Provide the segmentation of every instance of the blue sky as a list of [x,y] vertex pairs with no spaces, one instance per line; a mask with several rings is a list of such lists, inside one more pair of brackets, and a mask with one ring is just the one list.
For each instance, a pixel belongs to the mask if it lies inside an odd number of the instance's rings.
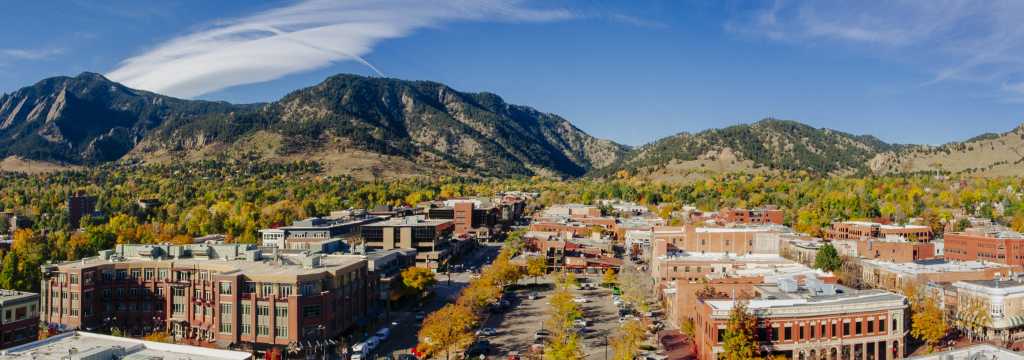
[[461,91],[493,91],[511,102],[558,114],[595,135],[635,146],[670,134],[756,121],[769,115],[859,134],[869,133],[891,142],[937,144],[1010,129],[1024,121],[1024,2],[978,2],[949,0],[867,2],[775,1],[527,1],[505,0],[453,1],[408,0],[302,1],[77,1],[61,2],[13,2],[0,15],[6,35],[0,45],[0,92],[9,92],[49,76],[95,71],[132,86],[183,97],[246,102],[270,101],[339,72],[443,82]]

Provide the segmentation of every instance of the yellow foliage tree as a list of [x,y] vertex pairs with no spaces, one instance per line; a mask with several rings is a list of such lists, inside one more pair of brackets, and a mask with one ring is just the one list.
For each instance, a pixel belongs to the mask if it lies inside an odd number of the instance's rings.
[[454,304],[448,304],[425,318],[421,329],[418,335],[420,350],[430,355],[444,354],[445,359],[451,359],[453,354],[473,341],[472,329],[476,324],[478,320],[473,312],[465,306]]

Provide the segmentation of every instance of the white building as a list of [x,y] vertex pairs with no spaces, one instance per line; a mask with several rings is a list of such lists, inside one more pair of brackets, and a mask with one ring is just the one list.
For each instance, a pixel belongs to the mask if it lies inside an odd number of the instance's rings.
[[246,360],[251,358],[251,353],[149,341],[84,332],[75,331],[57,335],[41,340],[0,351],[0,360],[143,360],[150,359],[173,360]]

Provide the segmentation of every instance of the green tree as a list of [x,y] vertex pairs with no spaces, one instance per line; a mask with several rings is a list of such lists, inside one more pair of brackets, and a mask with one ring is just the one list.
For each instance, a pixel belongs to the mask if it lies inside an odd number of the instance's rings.
[[838,270],[842,267],[843,262],[834,246],[830,243],[826,243],[819,248],[815,257],[814,267],[823,270],[832,272]]

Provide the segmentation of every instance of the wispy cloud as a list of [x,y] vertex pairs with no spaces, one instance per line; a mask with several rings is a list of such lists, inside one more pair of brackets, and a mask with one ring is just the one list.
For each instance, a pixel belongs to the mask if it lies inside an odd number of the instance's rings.
[[140,55],[127,59],[107,75],[112,79],[134,87],[182,97],[193,97],[232,86],[268,81],[291,74],[320,68],[339,61],[358,61],[382,73],[363,58],[381,41],[406,36],[418,29],[437,26],[454,21],[546,22],[573,18],[573,14],[565,9],[530,9],[516,0],[475,0],[453,1],[431,0],[360,0],[342,1],[308,0],[245,17],[223,21],[202,30],[171,39]]
[[0,49],[0,58],[3,58],[17,60],[40,60],[63,54],[64,50],[60,48],[25,49],[13,49],[9,48],[7,49]]
[[803,0],[777,0],[767,7],[740,14],[725,25],[726,30],[752,36],[761,36],[780,41],[799,43],[843,42],[860,45],[880,52],[898,54],[901,58],[910,59],[932,72],[933,78],[923,84],[927,86],[951,80],[978,82],[992,85],[994,90],[1024,95],[1024,87],[1004,85],[1024,82],[1024,1],[972,1],[964,0],[831,2]]
[[615,13],[605,16],[610,21],[644,28],[657,29],[664,29],[669,27],[666,23],[661,22],[626,14]]

